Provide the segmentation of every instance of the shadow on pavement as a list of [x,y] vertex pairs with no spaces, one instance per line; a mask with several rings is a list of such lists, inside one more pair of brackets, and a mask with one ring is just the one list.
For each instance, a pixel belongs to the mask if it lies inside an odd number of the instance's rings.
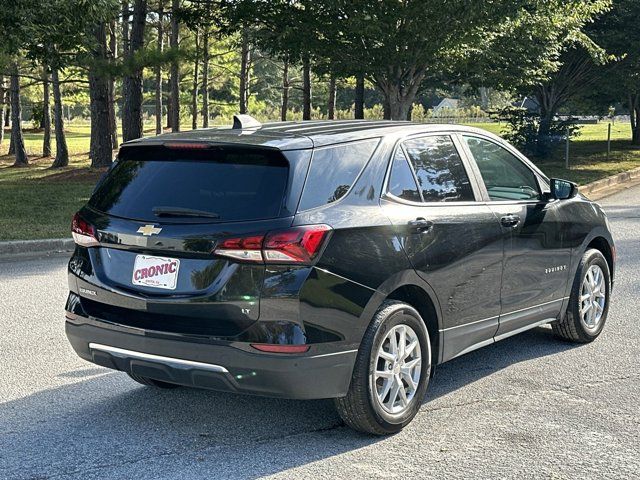
[[[106,476],[116,471],[122,479],[123,470],[144,469],[139,475],[154,477],[158,474],[147,471],[149,465],[177,466],[184,461],[189,468],[195,466],[217,479],[216,472],[230,476],[254,477],[282,471],[386,440],[355,433],[342,426],[330,400],[314,401],[294,401],[245,396],[191,389],[161,390],[137,386],[123,374],[96,368],[88,368],[61,375],[80,380],[76,383],[44,391],[0,405],[0,468],[3,478],[44,478],[56,475],[83,476]],[[554,339],[548,328],[538,328],[484,349],[473,352],[439,367],[426,401],[443,396],[516,363],[558,353],[574,347]]]

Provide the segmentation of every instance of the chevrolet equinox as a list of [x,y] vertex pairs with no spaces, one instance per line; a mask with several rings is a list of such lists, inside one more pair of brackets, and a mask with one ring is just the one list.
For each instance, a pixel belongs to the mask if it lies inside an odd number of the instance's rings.
[[606,320],[614,273],[615,249],[606,216],[599,206],[578,193],[575,183],[547,177],[514,148],[493,134],[469,127],[384,121],[321,121],[262,124],[247,116],[236,116],[232,128],[198,130],[141,139],[124,144],[108,173],[100,180],[87,204],[75,215],[71,228],[76,247],[69,264],[69,294],[66,304],[66,335],[79,357],[125,373],[141,384],[164,388],[184,386],[297,399],[332,398],[345,423],[358,430],[380,435],[396,432],[409,423],[418,411],[436,365],[536,326],[550,324],[556,335],[571,342],[588,343],[600,335]]

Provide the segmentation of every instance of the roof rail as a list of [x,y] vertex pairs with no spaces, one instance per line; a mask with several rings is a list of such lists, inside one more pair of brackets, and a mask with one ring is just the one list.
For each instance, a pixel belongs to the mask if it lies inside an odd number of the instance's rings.
[[251,116],[244,114],[237,114],[239,115],[234,115],[233,120],[233,129],[249,129],[258,128],[262,126],[260,122]]

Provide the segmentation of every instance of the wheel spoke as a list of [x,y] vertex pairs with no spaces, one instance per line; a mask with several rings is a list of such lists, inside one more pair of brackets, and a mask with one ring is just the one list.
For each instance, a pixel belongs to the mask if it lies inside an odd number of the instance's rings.
[[389,362],[391,362],[395,361],[396,357],[391,353],[385,351],[381,349],[378,354],[379,357]]
[[398,357],[399,359],[403,359],[405,355],[406,341],[406,330],[403,326],[399,330],[399,342]]
[[410,356],[415,349],[416,347],[419,343],[417,339],[414,339],[406,348],[404,354],[403,360]]
[[421,363],[421,358],[417,358],[405,363],[402,366],[402,370],[405,370],[410,371],[415,367]]
[[400,400],[402,407],[406,407],[408,403],[408,401],[405,389],[403,383],[398,377],[397,382],[400,386],[399,390],[399,394]]
[[375,373],[375,377],[378,378],[386,378],[384,379],[392,378],[393,376],[393,372],[390,370],[381,370],[383,371],[377,370]]
[[411,387],[411,391],[413,394],[416,390],[418,385],[413,379],[410,373],[402,369],[401,374],[405,380],[409,385]]
[[393,378],[388,378],[383,384],[382,391],[379,393],[378,397],[381,403],[383,403],[390,390],[393,385],[394,381]]
[[388,405],[392,410],[395,404],[401,388],[401,386],[397,381],[395,377],[391,380],[389,381],[393,383],[393,384],[389,398]]

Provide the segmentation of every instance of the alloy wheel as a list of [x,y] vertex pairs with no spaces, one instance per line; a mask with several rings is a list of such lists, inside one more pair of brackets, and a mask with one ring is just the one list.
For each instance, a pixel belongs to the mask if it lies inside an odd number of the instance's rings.
[[600,266],[596,265],[591,265],[587,271],[582,283],[579,300],[579,308],[580,318],[585,328],[590,331],[595,331],[599,326],[603,315],[606,302],[606,287],[604,274]]
[[377,351],[371,381],[374,391],[374,397],[383,410],[391,414],[400,414],[408,407],[415,395],[419,384],[422,365],[421,349],[419,339],[415,331],[408,325],[400,324],[393,327],[386,335]]

